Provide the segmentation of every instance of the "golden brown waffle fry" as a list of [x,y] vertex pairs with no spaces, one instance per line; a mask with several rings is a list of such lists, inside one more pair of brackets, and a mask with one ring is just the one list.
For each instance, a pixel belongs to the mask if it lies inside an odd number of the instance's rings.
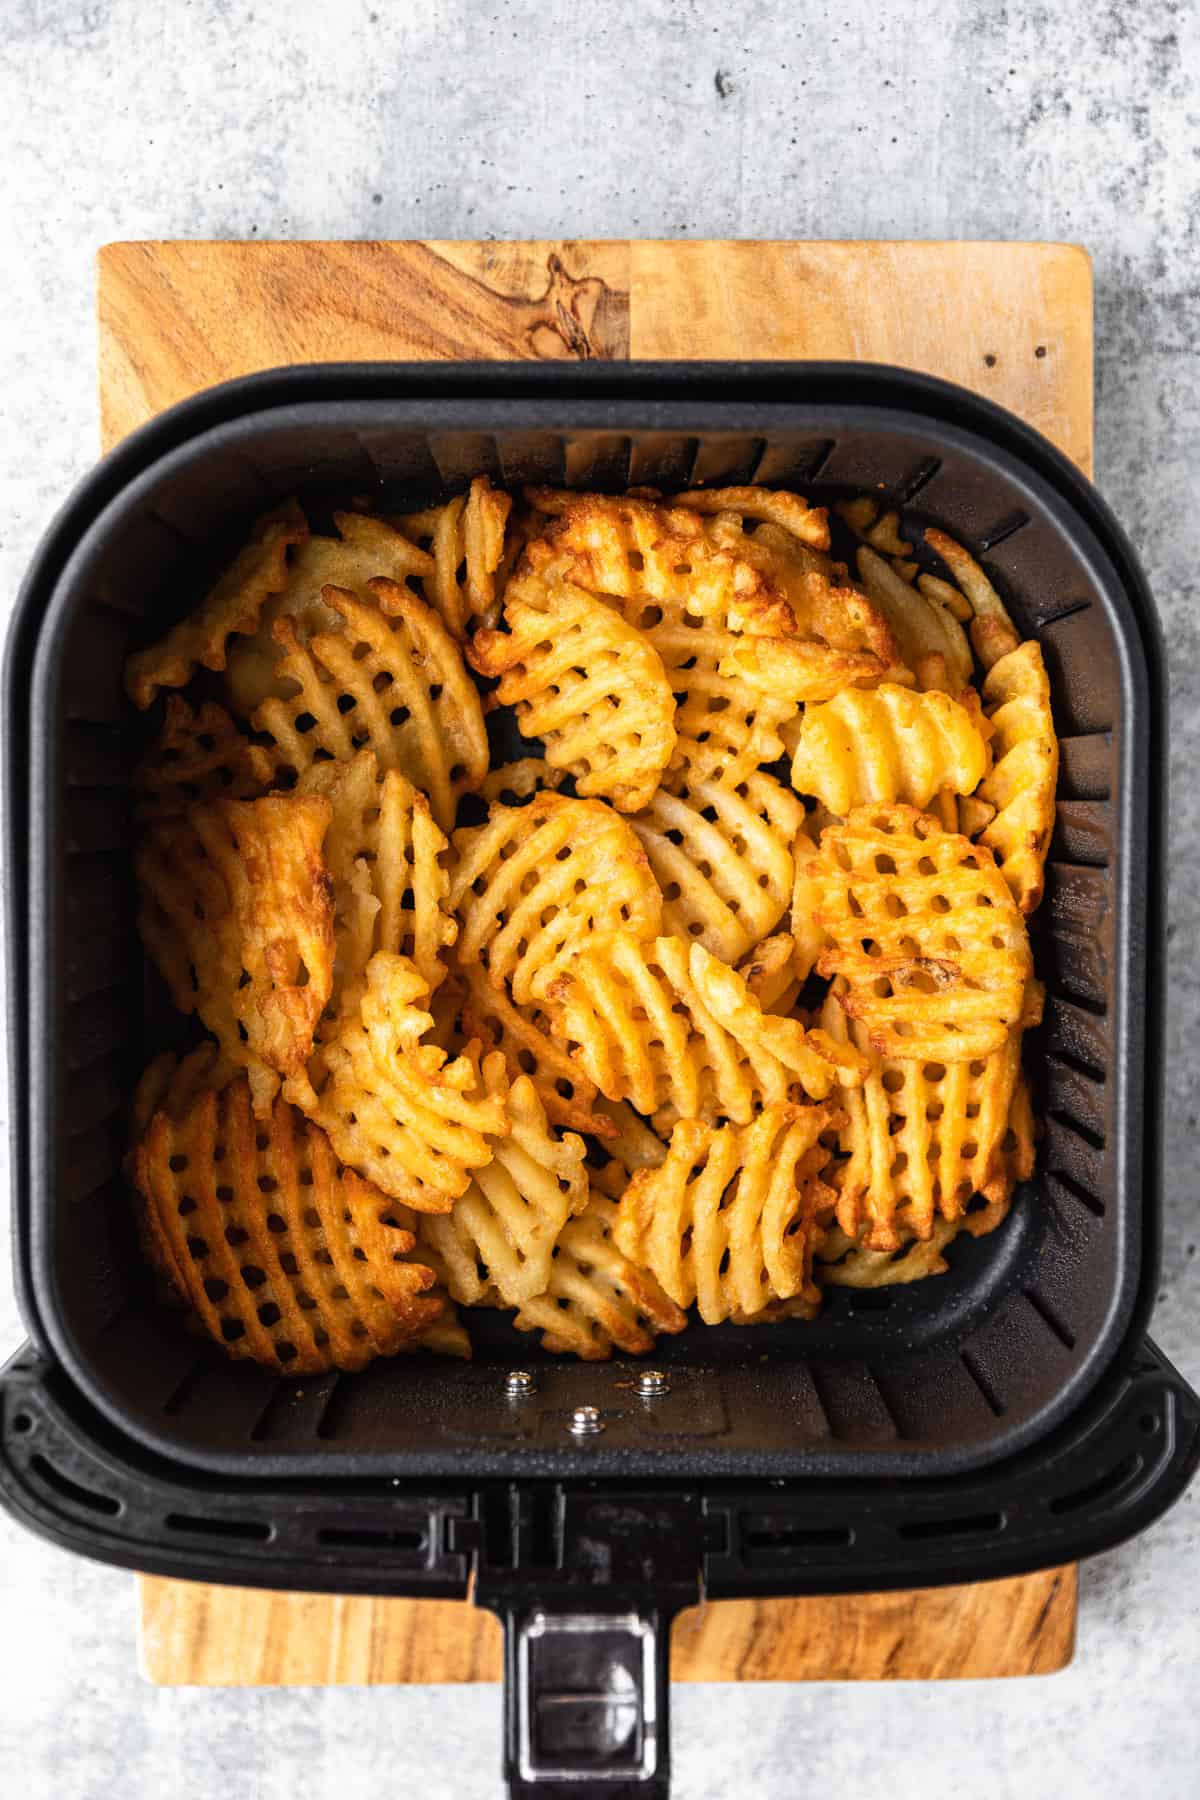
[[896,510],[883,511],[876,500],[867,496],[836,504],[834,509],[860,538],[876,551],[894,558],[906,558],[911,554],[912,544],[899,536],[900,516]]
[[592,1186],[618,1201],[630,1178],[641,1169],[658,1167],[665,1158],[667,1145],[627,1103],[601,1099],[598,1104],[611,1127],[611,1134],[600,1147],[607,1159],[600,1168],[592,1170]]
[[219,705],[206,701],[193,709],[181,695],[171,692],[166,698],[163,730],[135,771],[133,779],[137,797],[134,814],[141,822],[182,816],[194,805],[225,796],[239,800],[264,794],[271,781],[271,760],[244,736],[228,713]]
[[966,1219],[952,1220],[935,1219],[928,1239],[909,1237],[895,1249],[871,1249],[857,1243],[836,1226],[828,1232],[816,1255],[814,1274],[819,1285],[869,1289],[906,1284],[947,1272],[949,1266],[944,1255],[945,1249],[968,1223]]
[[834,1106],[768,1105],[750,1124],[715,1128],[692,1118],[676,1124],[664,1164],[635,1175],[621,1199],[614,1236],[617,1247],[654,1273],[669,1297],[682,1307],[695,1303],[704,1322],[716,1325],[734,1314],[757,1315],[774,1300],[819,1299],[812,1277],[813,1255],[835,1196],[819,1177],[830,1155],[820,1140],[822,1132],[835,1130],[843,1116]]
[[679,797],[659,791],[646,810],[630,821],[642,842],[663,893],[663,923],[666,929],[685,939],[694,939],[728,963],[739,960],[773,928],[790,903],[794,872],[791,844],[804,822],[804,807],[769,774],[756,771],[737,784],[695,781]]
[[369,514],[350,512],[333,515],[339,537],[312,535],[292,556],[285,588],[266,602],[253,635],[235,637],[229,646],[225,685],[233,710],[247,720],[271,696],[286,700],[299,691],[290,677],[278,673],[280,650],[274,631],[277,620],[288,617],[300,642],[307,645],[316,634],[341,631],[343,619],[321,598],[326,585],[350,592],[363,604],[374,604],[368,583],[375,576],[402,583],[413,577],[431,576],[433,560],[386,521]]
[[467,1361],[472,1360],[472,1343],[460,1315],[444,1289],[437,1285],[429,1291],[429,1297],[437,1299],[443,1307],[442,1313],[409,1344],[404,1345],[403,1349],[424,1350],[436,1355],[447,1356]]
[[836,1047],[823,1033],[809,1034],[799,1021],[765,1014],[738,974],[712,957],[701,945],[666,936],[646,944],[626,933],[597,934],[545,987],[544,996],[555,1035],[568,1046],[587,1075],[611,1101],[627,1099],[637,1111],[669,1126],[676,1118],[749,1120],[756,1106],[788,1098],[794,1086],[823,1099],[839,1079],[850,1081],[867,1066],[849,1047]]
[[820,852],[805,868],[800,909],[830,940],[816,964],[819,974],[847,978],[839,1003],[864,1025],[871,1046],[884,1054],[958,1062],[998,1050],[1020,1017],[1033,962],[1024,923],[990,851],[942,828],[933,817],[908,806],[857,808],[842,825],[823,831]]
[[641,632],[626,623],[617,611],[567,581],[532,580],[510,585],[503,613],[506,631],[476,631],[468,655],[473,668],[486,677],[499,679],[497,701],[515,707],[521,734],[543,739],[548,763],[574,776],[581,797],[607,797],[620,811],[637,811],[650,800],[675,748],[675,699],[657,652]]
[[940,691],[918,692],[886,682],[870,690],[846,689],[828,702],[805,709],[792,768],[792,784],[798,791],[812,795],[840,817],[859,805],[903,802],[924,809],[942,789],[966,794],[974,790],[987,771],[987,747],[967,708]]
[[455,1300],[467,1305],[493,1303],[512,1308],[543,1293],[550,1279],[554,1246],[565,1223],[588,1204],[588,1187],[582,1139],[570,1132],[560,1139],[552,1130],[530,1077],[520,1076],[510,1086],[503,1056],[493,1051],[483,1062],[484,1085],[506,1108],[511,1133],[493,1141],[493,1159],[475,1171],[470,1183],[449,1214],[422,1218],[418,1238],[436,1257],[435,1267]]
[[[920,1058],[871,1057],[871,1070],[861,1088],[842,1093],[846,1119],[840,1143],[849,1160],[838,1170],[838,1220],[843,1232],[869,1250],[895,1251],[910,1238],[928,1240],[937,1218],[958,1220],[977,1192],[991,1204],[1006,1198],[1014,1179],[1028,1175],[1024,1150],[1016,1151],[1017,1134],[1009,1135],[1020,1071],[1021,1029],[1009,1031],[1000,1048],[981,1058],[949,1063]],[[836,984],[824,1003],[821,1022],[831,1034],[868,1048],[862,1028],[840,1019]],[[1034,1023],[1040,1015],[1041,989],[1032,982],[1022,1022]],[[1027,1102],[1018,1115],[1022,1145],[1029,1139]]]
[[256,1111],[265,1113],[279,1086],[279,1076],[298,1073],[311,1051],[315,1026],[330,996],[333,976],[333,902],[321,847],[332,809],[326,798],[284,795],[249,801],[222,800],[194,808],[189,819],[164,821],[148,829],[134,858],[140,893],[138,928],[180,1011],[197,1013],[217,1038],[227,1063],[247,1069]]
[[793,965],[797,979],[802,985],[814,969],[827,941],[827,934],[816,922],[815,917],[821,894],[819,882],[824,866],[821,860],[818,845],[810,834],[814,824],[810,819],[808,829],[798,832],[792,846],[795,871],[791,920],[791,933],[793,944]]
[[461,922],[457,959],[462,967],[482,962],[495,986],[508,983],[518,1006],[532,998],[534,977],[552,970],[593,932],[624,928],[646,938],[656,934],[661,920],[661,896],[643,849],[628,823],[602,802],[541,793],[524,808],[493,806],[484,825],[455,832],[453,842],[458,858],[452,877],[450,901]]
[[131,1154],[132,1175],[143,1201],[142,1230],[154,1262],[213,1339],[233,1358],[249,1358],[286,1375],[362,1367],[376,1356],[394,1353],[433,1322],[442,1304],[427,1293],[434,1279],[431,1269],[406,1258],[414,1239],[380,1222],[388,1204],[383,1194],[339,1163],[327,1136],[279,1098],[263,1117],[254,1118],[247,1082],[239,1078],[219,1094],[204,1090],[178,1121],[159,1110]]
[[357,1008],[348,998],[311,1068],[289,1080],[284,1094],[327,1132],[342,1161],[362,1172],[386,1194],[420,1212],[447,1212],[468,1186],[472,1172],[490,1160],[495,1149],[490,1139],[507,1134],[508,1123],[501,1095],[484,1091],[475,1044],[451,1062],[441,1048],[424,1040],[434,1021],[423,1007],[429,996],[428,985],[407,958],[379,951],[367,965],[365,986]]
[[240,1071],[224,1062],[218,1045],[211,1040],[206,1040],[181,1058],[170,1052],[162,1052],[152,1060],[139,1079],[131,1108],[131,1143],[144,1136],[155,1113],[164,1111],[174,1123],[181,1121],[201,1093],[209,1090],[218,1091]]
[[1042,898],[1045,860],[1053,834],[1059,753],[1052,717],[1049,685],[1039,645],[1031,639],[993,663],[983,686],[984,705],[994,729],[995,766],[979,788],[978,800],[996,807],[995,815],[980,833],[980,842],[993,850],[1022,913],[1032,913]]
[[889,671],[888,666],[870,652],[835,651],[805,638],[783,639],[747,636],[733,643],[722,656],[717,669],[722,678],[743,684],[761,696],[792,707],[825,701],[854,685],[874,685]]
[[763,940],[738,967],[737,971],[764,1012],[792,1016],[802,983],[795,970],[795,941],[790,933],[779,933]]
[[465,988],[461,1022],[465,1035],[503,1053],[511,1081],[528,1074],[551,1123],[606,1139],[614,1129],[598,1100],[596,1088],[549,1033],[549,1022],[543,1009],[531,1003],[518,1010],[504,988],[495,988],[480,964],[466,964],[457,975]]
[[425,578],[425,597],[435,606],[452,637],[464,640],[474,622],[494,627],[499,611],[496,580],[504,560],[506,527],[513,501],[505,491],[494,489],[486,476],[476,476],[467,495],[401,518],[401,528],[428,549],[434,568]]
[[858,567],[863,586],[889,624],[905,666],[914,673],[918,687],[924,690],[938,689],[956,696],[969,684],[973,671],[971,649],[961,625],[950,611],[939,603],[934,593],[925,593],[904,580],[889,563],[866,545],[858,553]]
[[430,816],[428,802],[398,771],[390,770],[380,778],[375,752],[364,749],[351,762],[316,762],[300,779],[296,792],[327,795],[332,811],[323,851],[334,886],[336,966],[329,1011],[336,1011],[343,990],[361,982],[371,956],[378,950],[408,956],[433,992],[447,973],[442,954],[455,940],[458,928],[448,908],[449,874],[443,863],[449,842]]
[[788,491],[746,485],[715,489],[694,489],[672,496],[667,503],[670,507],[682,507],[705,515],[728,514],[739,518],[772,523],[800,542],[818,551],[828,551],[829,537],[827,515],[824,509],[810,507],[800,496]]
[[[925,532],[926,542],[944,562],[970,604],[974,616],[970,628],[971,643],[984,669],[990,669],[997,660],[1016,649],[1021,640],[1006,609],[982,568],[966,550],[943,532],[931,528]],[[934,592],[927,584],[925,591],[930,595]]]
[[254,728],[271,740],[267,748],[279,779],[289,772],[298,777],[319,760],[350,760],[363,748],[374,749],[382,770],[397,769],[427,795],[434,819],[443,830],[451,829],[459,796],[481,783],[488,766],[488,747],[479,696],[465,668],[460,651],[435,613],[408,589],[388,580],[373,579],[367,585],[378,604],[365,604],[347,591],[327,587],[322,597],[344,620],[343,631],[319,633],[303,645],[290,618],[281,618],[273,629],[283,652],[275,672],[297,686],[290,698],[269,697],[253,714]]
[[225,668],[227,643],[232,634],[254,632],[269,596],[282,590],[288,579],[288,547],[304,542],[309,529],[299,508],[293,501],[259,519],[249,541],[201,603],[154,645],[131,656],[126,663],[125,687],[133,703],[143,711],[151,705],[159,689],[185,686],[198,666],[218,671]]
[[659,1334],[681,1332],[687,1324],[687,1315],[668,1298],[654,1277],[617,1249],[612,1233],[617,1217],[616,1203],[594,1187],[586,1210],[564,1226],[555,1249],[548,1286],[543,1294],[524,1303],[512,1322],[519,1331],[541,1330],[543,1348],[554,1354],[571,1354],[588,1361],[608,1359],[614,1347],[630,1354],[643,1354],[652,1349]]
[[521,804],[543,789],[556,790],[568,779],[566,770],[551,767],[543,758],[530,757],[519,759],[491,770],[476,790],[487,803],[499,802],[506,805]]

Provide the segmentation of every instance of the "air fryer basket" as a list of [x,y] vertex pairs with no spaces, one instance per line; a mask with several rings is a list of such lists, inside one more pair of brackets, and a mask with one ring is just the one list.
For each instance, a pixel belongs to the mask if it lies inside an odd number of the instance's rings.
[[[507,1765],[513,1792],[666,1793],[666,1644],[671,1616],[699,1595],[866,1589],[1010,1573],[1087,1553],[1142,1528],[1182,1491],[1200,1456],[1200,1405],[1144,1337],[1157,1253],[1162,686],[1154,612],[1130,547],[1089,485],[1034,432],[957,388],[894,370],[853,365],[328,367],[282,371],[210,391],[138,432],[86,481],[47,536],[14,615],[5,668],[8,894],[18,1284],[33,1344],[0,1374],[0,1499],[35,1529],[106,1560],[199,1578],[332,1590],[473,1595],[507,1621],[509,1695]],[[509,484],[532,480],[606,487],[764,481],[823,499],[865,489],[902,506],[908,527],[935,522],[972,548],[1047,659],[1063,753],[1058,816],[1034,958],[1048,988],[1046,1022],[1027,1052],[1045,1130],[1035,1175],[998,1233],[955,1245],[948,1276],[884,1293],[835,1292],[816,1324],[689,1332],[658,1347],[669,1391],[650,1401],[633,1388],[636,1364],[563,1364],[486,1317],[471,1367],[412,1357],[352,1376],[280,1381],[203,1349],[155,1305],[135,1248],[120,1167],[131,1086],[159,1036],[133,926],[129,773],[145,731],[120,691],[123,657],[190,608],[257,512],[292,491],[319,509],[355,493],[410,507],[459,489],[480,469]],[[604,1430],[580,1441],[565,1428],[577,1404],[599,1406]],[[502,1378],[518,1362],[535,1376],[532,1394],[510,1396]]]

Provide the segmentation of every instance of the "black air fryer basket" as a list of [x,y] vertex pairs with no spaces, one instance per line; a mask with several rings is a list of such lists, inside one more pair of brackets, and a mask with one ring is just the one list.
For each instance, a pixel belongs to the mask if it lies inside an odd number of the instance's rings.
[[[116,1563],[194,1578],[302,1589],[473,1597],[507,1620],[508,1770],[514,1792],[666,1792],[666,1648],[672,1614],[700,1597],[861,1590],[1013,1574],[1101,1549],[1142,1528],[1182,1492],[1200,1453],[1200,1405],[1145,1337],[1159,1238],[1160,975],[1164,696],[1154,610],[1130,545],[1087,481],[1036,433],[962,389],[867,365],[720,365],[336,366],[285,370],[216,388],[160,417],[99,465],[49,532],[18,601],[5,668],[8,902],[18,1282],[31,1342],[0,1377],[0,1489],[17,1516],[66,1545]],[[826,500],[865,490],[901,507],[909,534],[936,523],[978,555],[1022,630],[1042,643],[1062,746],[1058,822],[1034,937],[1047,1017],[1026,1047],[1043,1134],[1036,1174],[997,1233],[954,1243],[947,1276],[886,1291],[833,1290],[818,1322],[690,1332],[658,1346],[665,1391],[640,1394],[636,1365],[557,1362],[497,1320],[482,1326],[472,1365],[406,1357],[351,1375],[285,1380],[220,1358],[159,1309],[137,1253],[121,1168],[131,1087],[152,1050],[134,913],[129,775],[145,730],[122,696],[123,659],[194,605],[256,514],[293,492],[317,510],[356,494],[411,509],[461,489],[480,470],[510,486],[529,481],[607,488],[765,482]],[[599,1432],[571,1430],[578,1406],[599,1408]],[[512,1392],[505,1376],[518,1365],[533,1376],[533,1391]]]

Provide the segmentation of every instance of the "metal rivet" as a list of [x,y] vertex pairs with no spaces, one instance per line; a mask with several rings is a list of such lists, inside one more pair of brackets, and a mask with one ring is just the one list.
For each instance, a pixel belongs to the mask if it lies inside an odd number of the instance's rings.
[[604,1428],[599,1409],[595,1406],[587,1405],[575,1408],[568,1422],[568,1429],[575,1435],[591,1435],[601,1432]]
[[534,1393],[537,1389],[537,1383],[533,1375],[525,1370],[513,1370],[508,1373],[505,1380],[505,1389],[508,1394],[515,1396],[522,1396]]
[[662,1371],[649,1369],[638,1372],[636,1387],[639,1395],[649,1398],[663,1396],[670,1393],[671,1389],[670,1381]]

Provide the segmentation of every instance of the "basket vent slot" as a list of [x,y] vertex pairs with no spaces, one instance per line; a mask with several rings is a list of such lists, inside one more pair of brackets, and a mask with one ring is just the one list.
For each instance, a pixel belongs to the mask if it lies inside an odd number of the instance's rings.
[[405,1552],[424,1552],[427,1546],[427,1534],[417,1529],[364,1527],[322,1527],[316,1533],[317,1543],[331,1547],[364,1548]]
[[1015,535],[1031,523],[1030,516],[1022,510],[1015,510],[983,533],[979,539],[979,550],[981,555],[993,549]]
[[903,1539],[915,1541],[998,1534],[1004,1530],[1007,1522],[1004,1513],[994,1512],[947,1519],[934,1519],[902,1523],[897,1528],[898,1535]]
[[1087,1485],[1059,1496],[1050,1502],[1050,1512],[1057,1517],[1079,1511],[1113,1495],[1120,1489],[1134,1480],[1143,1468],[1143,1459],[1139,1452],[1130,1452],[1110,1469]]
[[273,1526],[267,1522],[247,1519],[221,1519],[172,1512],[165,1516],[164,1523],[169,1530],[211,1537],[252,1541],[269,1541],[273,1534]]
[[118,1499],[83,1486],[69,1477],[39,1453],[30,1457],[30,1467],[44,1483],[69,1502],[97,1514],[109,1517],[117,1517],[123,1510],[123,1503]]

